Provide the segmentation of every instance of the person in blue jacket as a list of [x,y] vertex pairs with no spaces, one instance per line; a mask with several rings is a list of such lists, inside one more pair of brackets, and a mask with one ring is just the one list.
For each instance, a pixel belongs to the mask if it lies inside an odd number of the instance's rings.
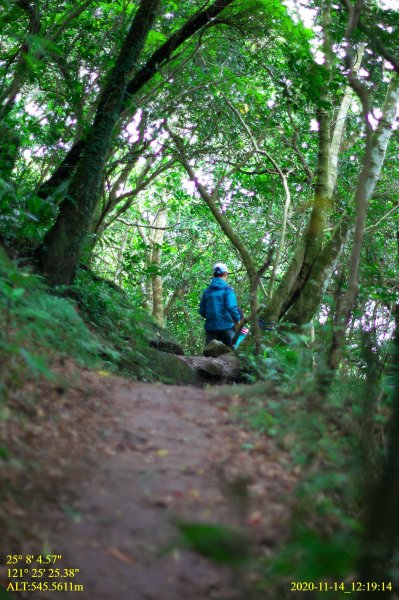
[[209,287],[203,292],[200,304],[199,312],[201,316],[205,318],[206,344],[215,339],[221,341],[231,349],[235,331],[233,326],[240,321],[240,315],[237,306],[237,301],[234,290],[227,283],[228,269],[226,264],[217,262],[213,268],[213,278]]

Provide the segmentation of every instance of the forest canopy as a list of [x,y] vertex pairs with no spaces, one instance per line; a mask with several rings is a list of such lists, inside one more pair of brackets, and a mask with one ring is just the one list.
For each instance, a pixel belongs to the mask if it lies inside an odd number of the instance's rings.
[[224,258],[234,273],[233,282],[245,312],[255,314],[261,305],[266,322],[286,321],[300,325],[331,315],[331,300],[339,287],[343,294],[340,319],[347,323],[357,300],[352,330],[361,327],[365,320],[382,341],[392,332],[392,305],[397,295],[397,214],[396,157],[398,37],[397,14],[387,3],[371,2],[353,6],[348,2],[283,3],[276,0],[220,0],[203,4],[196,2],[27,2],[2,2],[1,119],[1,240],[12,256],[33,257],[52,285],[71,285],[79,264],[90,264],[94,270],[132,292],[136,302],[146,307],[162,325],[167,323],[177,334],[202,327],[195,308],[213,262]]

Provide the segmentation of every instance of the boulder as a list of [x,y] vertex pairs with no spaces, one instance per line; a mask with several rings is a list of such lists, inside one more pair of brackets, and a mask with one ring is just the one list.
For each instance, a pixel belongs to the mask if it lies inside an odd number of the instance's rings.
[[236,382],[242,380],[242,373],[240,361],[236,354],[232,352],[233,353],[223,355],[219,357],[218,361],[221,366],[223,370],[223,374],[225,382]]
[[158,331],[157,333],[157,337],[149,340],[149,345],[157,350],[182,356],[185,354],[182,346],[178,343],[170,339],[164,339]]
[[182,357],[181,360],[187,363],[197,373],[199,382],[202,383],[210,383],[214,384],[221,383],[227,383],[236,382],[242,380],[242,376],[240,362],[239,358],[232,352],[227,354],[221,355],[217,358],[200,356]]
[[207,344],[203,351],[203,355],[207,357],[211,357],[216,358],[221,355],[226,354],[232,352],[232,350],[222,342],[217,340],[213,340]]
[[212,379],[223,380],[224,372],[223,367],[219,363],[214,361],[212,358],[208,360],[204,361],[200,364],[198,364],[197,369],[199,374],[203,377]]
[[150,378],[164,383],[185,385],[198,383],[198,375],[195,369],[184,360],[177,355],[160,351],[149,348],[141,351],[142,356],[145,358],[143,367],[150,371]]
[[141,320],[141,332],[144,338],[149,345],[151,347],[157,350],[182,356],[185,354],[182,347],[173,337],[167,328],[160,327],[150,316],[146,315]]

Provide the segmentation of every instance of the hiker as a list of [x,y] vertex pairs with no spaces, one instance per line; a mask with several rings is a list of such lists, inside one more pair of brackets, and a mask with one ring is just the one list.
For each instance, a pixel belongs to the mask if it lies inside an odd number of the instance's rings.
[[237,306],[237,302],[234,290],[227,284],[228,268],[224,263],[217,262],[213,268],[213,278],[211,284],[203,293],[200,304],[199,312],[201,316],[205,318],[206,345],[213,340],[221,341],[231,349],[235,332],[234,325],[240,321],[240,315]]

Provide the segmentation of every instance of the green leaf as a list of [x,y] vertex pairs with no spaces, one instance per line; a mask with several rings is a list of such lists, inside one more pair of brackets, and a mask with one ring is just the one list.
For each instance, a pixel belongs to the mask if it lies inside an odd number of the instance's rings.
[[25,288],[14,288],[7,283],[1,288],[1,292],[11,301],[14,301],[18,299],[22,298],[25,292]]
[[187,546],[192,550],[217,563],[233,566],[238,566],[248,560],[249,556],[249,541],[246,535],[242,531],[225,526],[211,523],[195,523],[176,521],[175,524],[181,535],[183,544]]
[[19,354],[20,354],[31,371],[33,375],[37,376],[42,375],[51,380],[55,380],[55,377],[46,364],[44,360],[40,357],[36,356],[29,352],[24,348],[19,348]]
[[0,446],[0,458],[5,459],[3,460],[8,459],[9,456],[9,452],[7,448],[3,446]]
[[14,288],[11,293],[10,297],[12,300],[16,300],[22,298],[22,297],[25,293],[25,289],[21,288]]

